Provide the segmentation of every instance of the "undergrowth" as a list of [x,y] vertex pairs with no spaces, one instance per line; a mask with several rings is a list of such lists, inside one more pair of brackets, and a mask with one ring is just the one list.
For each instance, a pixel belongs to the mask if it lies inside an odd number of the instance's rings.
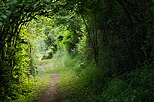
[[[51,70],[53,67],[53,63],[50,63],[55,61],[50,59],[48,60],[42,60],[39,62],[39,66],[37,71],[37,75],[36,76],[32,76],[30,77],[21,84],[21,86],[17,86],[21,89],[19,89],[21,93],[18,93],[18,99],[12,102],[31,102],[37,100],[41,94],[43,90],[45,90],[49,84],[49,82],[51,79]],[[43,66],[43,70],[42,68]]]
[[[67,57],[69,58],[65,59],[66,63],[61,67],[55,70],[59,70],[60,75],[59,82],[60,87],[59,91],[61,94],[61,98],[62,102],[144,102],[152,102],[153,100],[154,94],[154,75],[153,64],[144,66],[142,69],[136,69],[130,72],[125,73],[121,75],[109,76],[104,70],[96,68],[95,64],[91,63],[87,64],[83,64],[78,58],[74,57]],[[60,62],[62,60],[59,60],[59,64]]]
[[40,63],[40,67],[38,71],[38,75],[35,78],[33,77],[26,81],[25,82],[24,86],[22,86],[23,90],[27,90],[26,94],[22,95],[20,95],[19,99],[14,102],[29,102],[35,100],[37,100],[43,90],[47,88],[51,73],[54,72],[58,72],[59,74],[59,79],[58,83],[60,87],[59,92],[59,94],[61,98],[61,102],[152,102],[153,100],[154,94],[154,75],[153,64],[144,66],[142,69],[136,69],[130,72],[125,73],[121,75],[109,76],[104,70],[96,68],[95,64],[93,63],[83,63],[83,61],[77,57],[73,57],[69,56],[65,53],[58,53],[52,58],[54,59],[42,60]]

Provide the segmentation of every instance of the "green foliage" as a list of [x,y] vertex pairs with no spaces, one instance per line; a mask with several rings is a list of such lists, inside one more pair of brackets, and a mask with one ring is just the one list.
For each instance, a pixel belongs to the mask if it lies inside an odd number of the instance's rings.
[[153,100],[153,96],[152,94],[154,90],[152,85],[153,83],[153,78],[152,80],[153,74],[153,70],[149,69],[151,67],[149,66],[148,65],[148,70],[146,66],[145,68],[141,70],[137,69],[137,70],[130,72],[132,73],[127,73],[126,76],[128,79],[129,80],[125,81],[122,79],[120,79],[125,77],[125,75],[120,77],[122,78],[115,79],[115,78],[111,80],[112,81],[108,83],[107,87],[99,97],[98,95],[98,100],[101,101],[108,102],[112,100],[117,100],[117,102],[138,102],[142,101],[149,102]]
[[15,100],[11,100],[14,102],[24,102],[22,101],[27,102],[38,100],[37,99],[40,95],[42,91],[46,89],[49,83],[50,78],[50,74],[46,74],[46,75],[44,74],[40,75],[40,73],[45,73],[40,70],[39,71],[39,75],[37,75],[34,77],[32,76],[25,80],[24,81],[21,85],[21,86],[18,87],[20,88],[19,92],[16,92],[17,96],[17,99]]
[[[67,30],[66,30],[63,35],[63,38],[61,42],[61,46],[65,46],[63,47],[67,50],[66,51],[70,52],[74,52],[72,51],[76,49],[75,48],[78,38],[76,37],[78,37],[74,32]],[[62,36],[60,36],[59,35],[58,40],[60,39],[61,41],[60,37]]]
[[[152,93],[154,92],[153,87],[154,82],[153,77],[153,63],[152,65],[143,67],[143,69],[137,69],[131,72],[126,73],[117,77],[118,76],[109,77],[108,73],[104,72],[104,70],[98,69],[93,65],[95,64],[87,65],[83,63],[79,59],[79,57],[74,57],[73,60],[70,56],[66,58],[67,55],[63,54],[62,55],[61,57],[65,57],[64,59],[66,60],[64,65],[61,64],[63,60],[59,60],[58,63],[60,63],[55,71],[58,71],[60,76],[59,84],[61,88],[60,87],[60,91],[62,98],[62,102],[80,102],[78,101],[85,102],[113,102],[139,102],[143,100],[146,102],[151,102],[153,99],[153,95]],[[70,61],[67,64],[66,61]]]
[[[61,26],[58,28],[60,32],[59,32],[57,37],[56,35],[56,42],[59,48],[62,49],[63,49],[69,52],[70,53],[75,55],[77,51],[76,52],[77,48],[77,45],[79,42],[83,34],[82,35],[83,31],[82,33],[83,25],[84,25],[81,20],[81,19],[76,16],[74,12],[70,12],[70,14],[65,13],[68,14],[64,16],[65,15],[58,15],[58,18],[56,14],[55,18],[56,17],[55,23],[57,26]],[[59,19],[62,19],[62,22],[60,22],[61,20],[59,22]],[[66,13],[64,11],[62,12]],[[65,18],[65,19],[62,18],[66,17]]]
[[27,27],[28,32],[32,34],[33,35],[37,36],[36,39],[36,43],[39,43],[36,46],[37,50],[36,48],[37,54],[41,54],[39,56],[41,55],[42,59],[48,59],[52,58],[53,54],[57,51],[57,46],[55,42],[55,39],[54,39],[56,32],[55,34],[56,30],[56,29],[51,26],[51,25],[53,21],[52,19],[45,17],[44,17],[40,16],[42,17],[37,17],[37,19],[36,20],[32,20],[28,25],[28,29]]
[[53,51],[48,51],[48,54],[43,56],[42,59],[42,60],[47,59],[51,59],[53,56]]
[[[35,84],[35,79],[30,78],[31,75],[36,75],[37,70],[40,71],[37,67],[37,59],[48,59],[57,57],[56,64],[59,64],[55,67],[62,67],[51,71],[59,71],[61,79],[59,83],[61,87],[60,92],[64,95],[63,99],[67,99],[63,101],[82,102],[100,102],[138,102],[142,101],[147,102],[153,101],[153,76],[154,78],[153,65],[154,57],[153,52],[154,48],[153,23],[153,0],[110,0],[63,0],[59,1],[55,0],[10,0],[0,1],[0,80],[0,101],[12,101],[18,99],[17,101],[22,101],[22,98],[27,101],[34,100],[28,97],[34,96],[30,93],[36,92],[33,89],[37,82]],[[42,64],[45,68],[49,68],[48,73],[51,73],[50,64],[47,62],[50,60],[45,60],[41,63],[46,63],[47,65]],[[47,73],[40,72],[42,75]],[[43,15],[44,17],[36,15]]]
[[26,37],[31,37],[24,29],[26,21],[27,22],[32,20],[37,15],[44,15],[48,12],[43,11],[48,9],[46,4],[50,2],[39,0],[34,1],[26,0],[12,0],[10,1],[6,0],[2,0],[4,1],[0,1],[0,80],[0,95],[0,101],[9,101],[14,100],[18,98],[18,93],[20,93],[20,90],[18,90],[23,83],[26,78],[31,74],[35,75],[35,71],[36,66],[34,65],[33,54],[32,45],[29,43],[33,43],[27,39]]
[[[1,83],[2,88],[1,95],[1,101],[8,101],[17,99],[21,94],[29,92],[32,89],[28,89],[30,90],[24,88],[24,85],[26,85],[28,79],[27,79],[29,75],[33,75],[35,74],[36,66],[34,62],[34,58],[32,49],[32,45],[30,43],[30,39],[31,41],[34,37],[28,33],[27,32],[25,29],[25,26],[23,26],[19,35],[18,34],[18,38],[20,39],[16,40],[16,46],[7,47],[7,55],[4,57],[6,58],[13,61],[12,63],[16,64],[11,66],[11,62],[9,65],[9,62],[6,61],[5,60],[1,61],[1,62],[5,61],[6,62],[5,63],[1,63],[5,72],[2,72],[3,74],[3,83]],[[15,54],[10,57],[9,53],[10,54],[11,54],[13,50],[14,53]],[[6,88],[6,90],[3,90],[3,88]],[[4,65],[7,64],[7,67]],[[28,37],[29,39],[26,38]],[[30,83],[28,84],[30,85]],[[32,86],[28,86],[30,87]],[[5,76],[4,74],[5,73]],[[4,85],[6,86],[3,86]]]

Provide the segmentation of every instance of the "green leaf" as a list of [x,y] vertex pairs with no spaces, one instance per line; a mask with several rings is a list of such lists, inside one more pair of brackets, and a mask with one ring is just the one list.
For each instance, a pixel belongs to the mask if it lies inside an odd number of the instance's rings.
[[4,23],[0,22],[0,26],[4,25],[2,24]]
[[17,3],[17,0],[14,0],[10,3],[14,4]]
[[6,10],[6,15],[10,16],[11,12],[11,11]]
[[7,18],[7,16],[3,14],[3,15],[0,16],[5,19]]
[[112,99],[108,102],[119,102],[119,100],[117,99]]

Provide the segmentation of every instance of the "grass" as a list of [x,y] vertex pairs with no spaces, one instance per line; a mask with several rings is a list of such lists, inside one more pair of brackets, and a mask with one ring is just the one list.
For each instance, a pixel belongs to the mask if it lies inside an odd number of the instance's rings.
[[[21,85],[22,90],[27,91],[23,93],[25,94],[20,94],[17,100],[13,101],[14,102],[31,102],[37,100],[41,94],[43,90],[45,90],[49,84],[50,79],[51,81],[51,76],[52,70],[54,67],[53,62],[54,64],[54,59],[51,59],[47,60],[42,60],[39,62],[38,71],[37,75],[34,77],[32,76],[24,82],[25,83]],[[42,64],[44,64],[44,70],[42,70]]]
[[[57,59],[56,57],[52,59],[40,60],[38,65],[37,74],[34,78],[33,76],[30,77],[26,80],[25,81],[20,87],[21,87],[20,92],[22,92],[18,94],[18,99],[13,101],[14,102],[32,102],[38,99],[42,92],[46,89],[47,89],[47,88],[49,84],[50,79],[51,81],[51,73],[54,72],[59,72],[60,74],[60,80],[61,78],[70,79],[71,81],[70,77],[66,77],[66,75],[69,75],[65,73],[70,73],[71,76],[71,72],[69,70],[72,68],[68,67],[63,67],[65,66],[61,64],[63,59]],[[64,81],[66,81],[65,79]]]
[[122,75],[111,77],[107,75],[104,71],[95,67],[94,64],[88,65],[81,65],[83,64],[78,61],[78,59],[73,58],[75,59],[68,59],[66,60],[70,63],[66,63],[65,66],[55,69],[60,72],[59,77],[60,77],[59,82],[60,88],[59,92],[61,93],[62,97],[62,102],[142,102],[140,101],[148,102],[152,102],[153,100],[154,94],[154,89],[153,84],[154,86],[154,79],[153,81],[154,74],[153,65],[147,66],[145,66],[141,69],[137,69],[130,72],[125,73]]
[[[50,80],[51,74],[53,72],[58,72],[59,74],[59,78],[58,83],[60,87],[59,91],[61,98],[61,102],[141,102],[142,100],[145,102],[151,102],[153,99],[154,94],[153,96],[154,89],[153,87],[154,83],[153,78],[154,76],[153,65],[149,66],[146,66],[142,69],[137,69],[119,76],[110,77],[106,75],[104,71],[100,69],[97,69],[95,65],[93,64],[85,65],[75,58],[71,58],[63,56],[63,58],[59,58],[58,60],[55,56],[53,59],[45,60],[40,61],[40,66],[38,70],[38,74],[35,78],[31,78],[29,79],[33,81],[27,81],[27,86],[31,84],[31,92],[30,92],[25,95],[21,95],[18,101],[15,102],[29,102],[37,99],[42,91],[46,89]],[[45,71],[42,70],[42,64],[44,64],[44,69]]]
[[71,59],[72,58],[66,60],[70,62],[68,63],[66,63],[64,67],[59,69],[59,84],[60,88],[59,92],[61,93],[61,101],[64,102],[88,102],[87,97],[90,97],[90,93],[94,93],[94,90],[90,87],[93,80],[94,79],[96,78],[95,73],[97,73],[98,70],[94,69],[96,68],[94,65],[84,66],[83,63],[80,63],[77,58]]

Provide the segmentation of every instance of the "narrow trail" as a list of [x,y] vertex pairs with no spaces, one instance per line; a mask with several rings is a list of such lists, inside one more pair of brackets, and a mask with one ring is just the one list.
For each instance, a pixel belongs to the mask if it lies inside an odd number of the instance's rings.
[[41,66],[41,68],[45,73],[44,64],[45,66],[44,62]]
[[48,90],[46,90],[42,93],[42,97],[41,95],[40,98],[35,102],[59,102],[60,101],[58,91],[59,88],[58,83],[58,74],[59,73],[55,72],[51,74],[51,80],[49,85],[47,89]]

